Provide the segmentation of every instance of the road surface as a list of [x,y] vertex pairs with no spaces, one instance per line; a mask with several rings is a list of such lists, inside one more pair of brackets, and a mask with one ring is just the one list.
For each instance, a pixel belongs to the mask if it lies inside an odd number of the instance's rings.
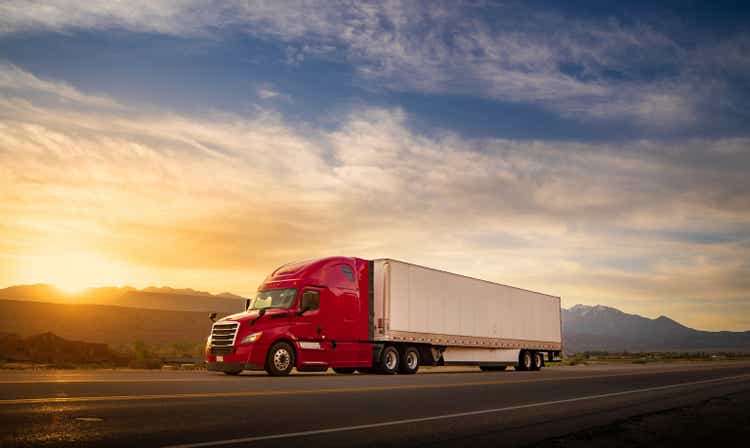
[[410,376],[299,374],[284,378],[272,378],[258,372],[234,377],[205,372],[120,372],[116,371],[60,372],[0,372],[0,446],[179,446],[183,447],[222,446],[296,446],[302,442],[317,446],[519,446],[637,415],[691,404],[716,396],[750,389],[750,362],[712,363],[586,366],[548,368],[540,372],[483,372],[471,369],[434,369]]

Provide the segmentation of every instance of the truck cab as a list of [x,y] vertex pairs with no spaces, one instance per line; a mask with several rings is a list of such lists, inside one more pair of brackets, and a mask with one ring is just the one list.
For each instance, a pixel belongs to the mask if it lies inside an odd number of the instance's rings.
[[245,311],[225,317],[215,322],[206,345],[206,357],[208,369],[233,374],[246,370],[265,370],[274,375],[286,375],[295,367],[298,371],[324,371],[331,367],[342,373],[354,372],[356,368],[371,367],[373,355],[369,332],[371,301],[367,295],[371,282],[368,273],[368,261],[356,258],[331,257],[324,259],[286,264],[273,271],[259,287],[256,296],[248,301]]

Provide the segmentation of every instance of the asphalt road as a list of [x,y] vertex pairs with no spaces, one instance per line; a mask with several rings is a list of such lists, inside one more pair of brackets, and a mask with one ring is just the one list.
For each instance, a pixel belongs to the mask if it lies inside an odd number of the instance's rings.
[[713,363],[588,366],[548,368],[540,372],[482,372],[470,369],[435,369],[411,376],[299,374],[284,378],[272,378],[259,373],[232,377],[206,372],[0,372],[0,446],[294,446],[303,442],[312,446],[513,446],[524,445],[641,414],[695,403],[713,397],[750,389],[750,362]]

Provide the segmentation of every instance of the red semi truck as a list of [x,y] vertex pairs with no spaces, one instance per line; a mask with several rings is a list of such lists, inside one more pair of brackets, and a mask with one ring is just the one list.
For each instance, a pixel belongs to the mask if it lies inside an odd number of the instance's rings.
[[256,297],[247,301],[245,311],[215,321],[207,341],[205,354],[208,370],[234,375],[244,370],[265,370],[271,375],[288,375],[294,367],[299,371],[324,371],[331,367],[336,373],[372,372],[388,374],[413,374],[423,365],[475,365],[485,370],[501,370],[513,365],[517,370],[539,370],[546,360],[556,359],[562,353],[560,297],[552,296],[389,259],[368,260],[357,258],[331,257],[317,260],[286,264],[273,271],[259,287]]

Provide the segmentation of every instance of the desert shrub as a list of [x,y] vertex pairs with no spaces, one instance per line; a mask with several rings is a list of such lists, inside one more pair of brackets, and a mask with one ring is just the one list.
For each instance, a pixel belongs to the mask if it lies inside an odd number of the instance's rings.
[[142,341],[135,341],[132,348],[132,354],[128,366],[132,368],[151,369],[157,369],[161,367],[162,363],[161,359],[157,357],[156,353],[146,344]]

